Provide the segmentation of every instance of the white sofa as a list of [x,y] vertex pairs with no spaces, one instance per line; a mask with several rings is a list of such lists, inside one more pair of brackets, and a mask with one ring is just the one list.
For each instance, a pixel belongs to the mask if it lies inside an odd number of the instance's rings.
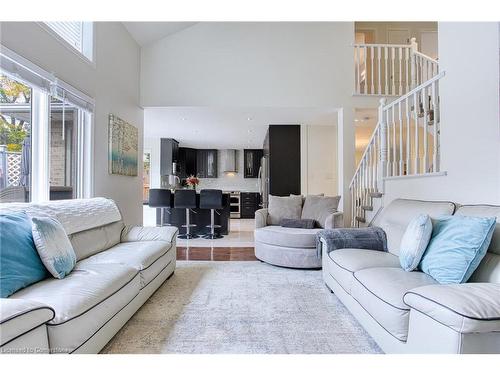
[[29,214],[55,216],[63,225],[73,245],[77,258],[76,268],[62,280],[51,277],[27,287],[0,301],[0,352],[8,353],[98,353],[105,345],[145,302],[159,286],[174,273],[176,262],[176,245],[177,227],[149,227],[125,226],[118,208],[112,200],[100,198],[78,200],[54,201],[41,204],[1,204],[1,212],[25,211]]
[[[322,240],[323,277],[326,284],[352,313],[386,353],[500,353],[500,206],[478,205],[458,205],[451,202],[432,202],[398,199],[388,205],[374,221],[372,225],[380,227],[386,232],[388,252],[365,249],[340,249],[328,252],[326,241]],[[457,215],[497,217],[497,225],[488,252],[468,283],[456,285],[440,285],[431,277],[421,272],[405,272],[400,266],[398,255],[401,238],[410,220],[420,213],[426,213],[433,217],[453,214]]]
[[337,212],[330,214],[326,219],[321,228],[306,229],[282,227],[278,225],[268,225],[268,209],[260,209],[255,212],[255,228],[254,232],[255,252],[255,256],[259,259],[270,264],[284,267],[304,269],[313,269],[322,267],[321,257],[318,254],[316,243],[316,235],[320,230],[338,228],[343,226],[343,212]]

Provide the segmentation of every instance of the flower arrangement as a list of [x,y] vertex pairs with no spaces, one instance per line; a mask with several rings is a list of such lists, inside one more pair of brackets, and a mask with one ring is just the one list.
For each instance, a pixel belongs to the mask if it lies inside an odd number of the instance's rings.
[[194,189],[196,189],[196,186],[199,184],[200,180],[196,177],[193,175],[192,175],[187,178],[186,179],[186,184]]

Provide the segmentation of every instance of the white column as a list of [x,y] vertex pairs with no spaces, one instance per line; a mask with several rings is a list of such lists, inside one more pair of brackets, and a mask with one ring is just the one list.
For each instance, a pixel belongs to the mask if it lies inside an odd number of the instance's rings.
[[416,72],[417,66],[416,61],[416,57],[414,53],[418,51],[418,45],[415,37],[412,37],[410,41],[410,47],[411,71],[411,89],[415,88],[417,85],[417,70]]
[[354,121],[355,115],[353,107],[344,107],[338,110],[338,132],[337,139],[338,161],[337,163],[338,167],[338,193],[342,198],[339,207],[339,211],[343,211],[344,215],[344,224],[348,226],[351,219],[351,199],[352,197],[349,191],[349,185],[354,174],[356,166],[355,165],[355,134]]

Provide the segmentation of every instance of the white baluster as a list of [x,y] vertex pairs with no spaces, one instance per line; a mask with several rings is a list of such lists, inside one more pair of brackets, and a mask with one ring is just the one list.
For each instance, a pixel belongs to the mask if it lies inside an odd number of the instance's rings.
[[398,60],[399,58],[399,94],[400,96],[403,95],[402,89],[403,91],[402,82],[402,49],[403,48],[399,47]]
[[[387,164],[387,126],[385,115],[384,107],[386,103],[386,99],[382,98],[380,101],[379,109],[378,113],[380,129],[379,131],[380,137],[380,154],[379,159],[380,157],[379,172],[379,181],[382,181],[383,178],[387,176],[387,172],[386,168]],[[383,186],[381,182],[378,186]]]
[[428,139],[427,141],[428,135],[428,111],[427,107],[428,101],[427,88],[425,87],[424,86],[422,94],[423,98],[423,106],[424,110],[423,125],[424,129],[423,136],[424,137],[423,144],[424,149],[423,152],[423,173],[427,173],[428,171],[428,149],[427,151],[428,145]]
[[410,161],[411,153],[411,106],[410,99],[409,96],[406,100],[406,123],[407,127],[406,138],[406,173],[407,175],[411,174],[411,159]]
[[416,59],[416,55],[413,53],[418,51],[418,45],[414,36],[410,41],[410,48],[411,68],[411,87],[412,89],[416,87],[417,85],[417,72]]
[[379,46],[378,45],[377,50],[378,72],[378,92],[376,92],[380,95],[382,94],[381,71],[381,47]]
[[389,93],[389,80],[390,78],[388,68],[389,63],[388,60],[388,47],[385,47],[384,59],[385,71],[385,95],[388,95]]
[[415,111],[414,109],[414,114],[415,136],[415,158],[414,163],[415,171],[414,169],[415,174],[419,174],[419,135],[418,114],[418,110],[419,112],[417,93],[416,93],[414,94],[413,95],[414,105]]
[[393,129],[392,148],[392,175],[395,176],[397,175],[397,168],[396,153],[397,149],[396,144],[396,124],[395,109],[395,105],[392,105],[391,111],[392,113],[392,125]]
[[354,50],[355,52],[355,60],[356,80],[356,94],[361,94],[360,83],[361,76],[360,73],[360,59],[359,46],[355,46]]
[[398,175],[403,175],[403,130],[402,109],[402,102],[398,103],[398,109],[399,129],[399,133],[400,131],[399,138],[399,149],[400,147],[399,154],[399,171]]
[[370,52],[371,70],[371,94],[375,94],[374,77],[374,48],[372,45],[370,48]]
[[393,46],[391,49],[391,64],[392,70],[391,74],[392,88],[392,92],[391,90],[392,95],[396,95],[395,82],[396,77],[395,76],[395,49]]
[[368,76],[367,61],[367,47],[365,46],[363,47],[364,51],[364,57],[363,55],[364,63],[364,93],[367,94],[368,92],[368,79],[367,74]]
[[433,145],[433,172],[439,172],[438,157],[438,134],[439,130],[438,125],[439,127],[438,120],[438,104],[437,85],[436,81],[432,82],[431,90],[433,113],[433,126],[434,130]]
[[406,64],[405,62],[406,76],[406,83],[405,81],[406,87],[406,91],[404,92],[408,92],[410,91],[411,71],[411,63],[409,59],[410,54],[410,50],[409,48],[405,48],[405,56]]

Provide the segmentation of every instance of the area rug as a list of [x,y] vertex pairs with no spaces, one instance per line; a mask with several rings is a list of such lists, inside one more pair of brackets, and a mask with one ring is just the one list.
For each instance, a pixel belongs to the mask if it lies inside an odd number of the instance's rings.
[[380,349],[354,318],[322,281],[321,271],[288,269],[271,266],[260,262],[206,262],[185,261],[177,263],[175,274],[161,286],[131,319],[103,349],[103,353],[238,353],[280,354],[289,353],[381,353]]

